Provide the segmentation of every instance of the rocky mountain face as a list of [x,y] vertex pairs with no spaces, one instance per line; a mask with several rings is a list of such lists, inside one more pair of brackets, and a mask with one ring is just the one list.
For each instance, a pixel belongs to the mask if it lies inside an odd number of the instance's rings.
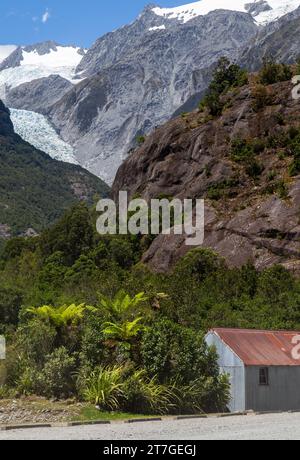
[[[228,94],[223,101],[227,108],[220,117],[211,118],[204,112],[197,111],[174,119],[153,132],[141,147],[131,154],[119,169],[113,187],[113,193],[116,201],[120,190],[127,190],[131,197],[138,196],[148,200],[164,196],[180,198],[205,198],[205,238],[203,247],[211,248],[224,257],[231,266],[241,266],[250,262],[260,269],[279,263],[300,274],[300,225],[299,217],[300,197],[300,169],[291,174],[293,158],[291,145],[296,145],[295,139],[300,140],[300,108],[299,101],[292,99],[292,82],[279,83],[265,88],[268,96],[258,108],[257,102],[256,83],[252,83]],[[144,256],[144,260],[152,269],[163,272],[170,269],[178,259],[192,248],[185,245],[185,236],[171,235],[157,236]]]
[[[193,95],[202,93],[207,86],[210,76],[210,69],[219,57],[226,55],[234,58],[238,56],[239,47],[253,37],[257,29],[252,17],[245,13],[222,11],[213,12],[204,17],[200,16],[184,24],[174,24],[174,20],[167,20],[165,28],[145,32],[145,23],[149,13],[147,9],[146,18],[140,17],[136,23],[111,35],[102,39],[87,54],[81,63],[79,69],[88,75],[98,71],[96,75],[88,78],[74,87],[57,103],[49,111],[48,116],[64,140],[74,145],[79,162],[91,171],[111,182],[118,167],[130,149],[136,145],[136,137],[148,133],[156,126],[164,122]],[[132,41],[132,35],[137,34],[138,39]],[[122,52],[122,47],[127,45],[126,53]],[[110,56],[116,48],[115,59]],[[143,31],[142,35],[138,35],[140,27]],[[164,19],[158,17],[158,24]],[[118,43],[122,44],[119,51]],[[112,58],[114,63],[109,65]]]
[[95,194],[106,196],[109,188],[98,178],[80,167],[51,159],[48,155],[28,144],[15,133],[8,110],[0,100],[0,187],[1,191],[0,206],[0,238],[8,238],[15,235],[34,235],[60,217],[64,211],[77,202],[84,200],[92,204]]
[[47,113],[50,107],[61,99],[73,86],[71,82],[57,75],[51,75],[51,76],[34,80],[33,82],[23,83],[15,88],[11,88],[7,93],[5,100],[6,104],[10,107],[17,109],[29,110],[43,114]]
[[300,57],[300,7],[293,12],[266,27],[261,30],[243,51],[239,59],[240,64],[251,71],[257,71],[262,65],[264,58],[272,56],[275,60],[289,64],[295,63],[293,62]]
[[273,53],[277,59],[291,61],[298,57],[299,42],[298,23],[300,15],[299,0],[234,0],[230,3],[226,0],[202,0],[182,7],[170,8],[160,8],[155,5],[148,5],[134,22],[98,39],[87,52],[77,47],[64,47],[53,42],[18,48],[0,64],[0,96],[13,108],[39,112],[46,115],[62,140],[73,148],[78,162],[84,167],[111,183],[120,164],[137,144],[136,137],[146,135],[173,116],[196,107],[210,80],[212,69],[220,56],[225,55],[251,69],[257,68],[265,55]]

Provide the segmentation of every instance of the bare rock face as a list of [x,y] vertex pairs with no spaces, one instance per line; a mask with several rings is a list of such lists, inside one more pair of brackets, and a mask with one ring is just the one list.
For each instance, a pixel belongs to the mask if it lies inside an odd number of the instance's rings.
[[5,101],[8,106],[17,109],[28,110],[40,113],[45,114],[53,104],[57,102],[73,87],[72,83],[58,75],[51,75],[50,77],[37,79],[27,83],[22,84],[15,88],[9,89],[6,93],[6,99]]
[[239,61],[241,65],[251,71],[256,71],[261,68],[264,58],[272,57],[274,59],[279,62],[284,62],[288,64],[293,64],[299,56],[300,42],[300,6],[299,8],[285,16],[263,28],[249,43],[242,52]]
[[[120,190],[127,190],[131,196],[140,196],[148,200],[163,195],[176,198],[205,198],[205,239],[203,247],[211,248],[225,258],[229,265],[238,267],[251,261],[259,270],[279,262],[291,270],[300,272],[300,223],[299,219],[300,197],[300,176],[291,177],[288,172],[292,158],[284,153],[284,149],[271,141],[288,132],[291,126],[300,128],[300,103],[291,98],[292,85],[290,81],[267,87],[271,101],[259,111],[253,110],[254,96],[254,85],[248,85],[227,95],[227,108],[220,118],[208,119],[206,113],[195,112],[175,119],[158,129],[148,137],[143,145],[131,154],[119,169],[113,187],[113,193],[116,200]],[[144,255],[144,260],[152,269],[163,272],[168,270],[191,248],[185,245],[185,236],[159,235]],[[243,139],[261,146],[255,158],[261,169],[261,174],[253,178],[242,163],[233,160],[232,149],[236,139]]]
[[266,0],[262,0],[258,1],[246,4],[245,5],[246,10],[253,16],[255,17],[261,13],[264,12],[272,10],[272,9]]

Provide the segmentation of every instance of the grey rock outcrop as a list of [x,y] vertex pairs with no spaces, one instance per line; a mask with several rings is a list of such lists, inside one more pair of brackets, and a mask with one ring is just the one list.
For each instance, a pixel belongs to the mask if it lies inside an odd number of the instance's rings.
[[261,0],[261,1],[249,3],[245,5],[246,10],[254,17],[263,12],[272,10],[272,9],[266,0]]
[[51,75],[50,77],[38,79],[28,83],[25,83],[15,88],[7,90],[6,95],[6,99],[5,101],[8,106],[17,109],[29,110],[40,113],[45,114],[53,104],[57,102],[73,87],[72,83],[58,75]]
[[242,52],[239,61],[241,65],[251,71],[257,71],[262,65],[264,58],[271,57],[280,62],[284,62],[290,64],[294,63],[300,56],[300,7],[298,9],[263,28],[245,48]]

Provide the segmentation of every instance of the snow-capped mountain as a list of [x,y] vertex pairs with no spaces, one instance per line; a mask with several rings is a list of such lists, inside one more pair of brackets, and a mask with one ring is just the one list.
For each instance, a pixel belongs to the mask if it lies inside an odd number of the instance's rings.
[[[9,50],[0,48],[0,95],[11,108],[30,111],[25,115],[22,111],[14,114],[16,129],[20,134],[23,122],[28,136],[33,144],[31,123],[41,124],[41,132],[45,132],[45,118],[35,118],[32,112],[36,111],[46,116],[52,125],[59,134],[53,145],[54,157],[61,150],[66,158],[76,158],[79,164],[111,183],[120,164],[130,150],[136,146],[136,139],[139,134],[147,135],[151,130],[177,113],[194,108],[207,87],[214,65],[222,55],[243,63],[247,68],[247,60],[251,61],[250,69],[266,54],[276,52],[276,57],[291,62],[299,55],[300,43],[300,34],[293,33],[293,43],[287,43],[290,27],[297,31],[299,26],[291,21],[300,21],[300,0],[201,0],[196,2],[173,8],[164,8],[151,4],[146,7],[135,21],[99,38],[89,50],[60,45],[50,42],[15,49],[6,57]],[[40,134],[35,134],[45,146],[49,153],[47,139]],[[55,148],[59,141],[64,141],[68,147]],[[1,64],[1,55],[5,58]],[[72,146],[74,153],[68,150]]]
[[[77,67],[86,51],[78,47],[72,46],[63,46],[53,42],[46,42],[31,46],[14,48],[10,54],[8,54],[4,60],[0,61],[0,97],[5,98],[5,92],[22,84],[41,78],[49,77],[51,75],[58,75],[67,80],[73,83],[78,83],[78,78],[75,73]],[[2,48],[3,55],[10,50],[5,47]]]
[[83,165],[110,183],[115,172],[122,161],[136,144],[135,139],[140,134],[146,134],[176,113],[194,108],[208,84],[214,64],[222,54],[238,61],[242,49],[249,45],[259,31],[271,26],[272,21],[283,18],[300,6],[300,0],[232,0],[203,0],[174,8],[162,8],[149,4],[133,23],[106,35],[97,40],[80,62],[77,71],[89,79],[75,87],[56,104],[49,113],[51,120],[66,141],[74,145],[79,159]]
[[[213,12],[205,16],[200,16],[183,24],[173,19],[164,19],[158,16],[149,7],[135,22],[99,39],[84,57],[77,70],[87,79],[72,88],[49,112],[50,119],[65,141],[75,146],[76,155],[82,165],[111,184],[115,174],[122,161],[136,144],[137,135],[146,134],[172,116],[176,110],[192,96],[197,94],[200,100],[210,78],[212,65],[223,55],[237,59],[239,47],[245,45],[257,33],[257,25],[249,14],[222,10]],[[149,31],[153,27],[160,27],[163,20],[165,28]]]
[[181,22],[185,23],[198,16],[206,15],[213,11],[221,9],[249,13],[254,17],[256,22],[259,24],[265,25],[291,12],[300,6],[300,1],[296,0],[257,0],[253,1],[241,0],[201,0],[196,2],[173,8],[165,8],[155,7],[151,10],[157,15],[170,19],[176,19]]

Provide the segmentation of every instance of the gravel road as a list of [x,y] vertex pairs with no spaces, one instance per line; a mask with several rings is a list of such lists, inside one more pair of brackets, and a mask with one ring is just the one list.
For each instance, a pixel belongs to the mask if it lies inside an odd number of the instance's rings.
[[165,420],[161,422],[150,422],[130,424],[120,423],[115,423],[108,425],[69,427],[42,428],[10,431],[0,431],[0,440],[278,440],[300,440],[300,413],[286,413],[282,414],[252,415],[223,418],[216,418],[185,420],[176,421],[172,420]]

